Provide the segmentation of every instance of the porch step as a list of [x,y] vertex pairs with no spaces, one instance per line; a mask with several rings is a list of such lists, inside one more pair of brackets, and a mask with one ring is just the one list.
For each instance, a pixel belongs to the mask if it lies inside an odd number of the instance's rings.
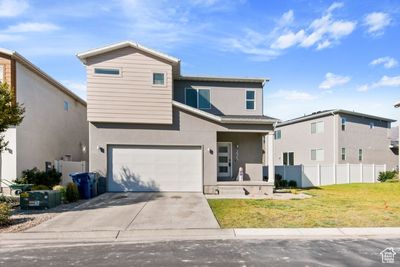
[[243,187],[241,186],[219,186],[218,188],[220,196],[221,195],[245,195],[245,192]]

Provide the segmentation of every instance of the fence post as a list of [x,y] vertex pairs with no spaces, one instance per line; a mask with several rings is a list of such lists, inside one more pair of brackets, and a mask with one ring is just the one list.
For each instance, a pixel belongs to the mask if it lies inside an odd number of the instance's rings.
[[384,172],[386,172],[386,168],[387,168],[386,164],[384,164]]
[[337,164],[333,163],[333,174],[334,184],[337,184],[337,176],[336,165]]
[[317,164],[317,172],[318,186],[322,185],[321,184],[321,171],[320,164]]
[[364,179],[363,178],[363,165],[364,164],[360,163],[360,174],[361,182],[362,184]]
[[347,180],[350,185],[350,165],[351,164],[347,163]]
[[373,174],[372,172],[373,183],[376,183],[376,173],[375,164],[372,164],[372,170]]

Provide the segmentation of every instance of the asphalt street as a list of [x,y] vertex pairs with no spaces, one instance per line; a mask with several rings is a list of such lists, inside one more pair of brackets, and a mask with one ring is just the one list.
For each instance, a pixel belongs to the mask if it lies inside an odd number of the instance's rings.
[[[120,266],[364,266],[400,266],[400,239],[328,239],[326,240],[213,240],[191,241],[179,241],[144,243],[73,244],[37,244],[8,246],[0,248],[0,266]],[[394,264],[383,264],[380,252],[388,247],[392,247],[398,252]]]

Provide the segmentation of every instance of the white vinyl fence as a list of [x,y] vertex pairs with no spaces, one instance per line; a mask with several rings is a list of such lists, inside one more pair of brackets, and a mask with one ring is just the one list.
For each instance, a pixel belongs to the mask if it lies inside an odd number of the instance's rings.
[[70,176],[68,176],[72,173],[81,172],[85,172],[87,171],[86,166],[86,162],[84,161],[79,162],[69,161],[56,160],[54,163],[54,167],[58,172],[62,173],[61,181],[61,185],[66,186],[69,182],[73,182]]
[[366,164],[316,164],[314,165],[305,165],[283,166],[275,166],[275,170],[276,174],[280,174],[285,180],[292,180],[296,181],[299,187],[308,187],[337,184],[360,183],[376,183],[380,172],[386,171],[386,165]]

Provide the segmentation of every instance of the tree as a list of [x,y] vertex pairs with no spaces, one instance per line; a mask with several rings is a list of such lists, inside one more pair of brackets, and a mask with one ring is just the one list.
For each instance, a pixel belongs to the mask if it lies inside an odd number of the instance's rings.
[[4,151],[8,144],[8,142],[4,140],[5,135],[4,137],[3,133],[11,126],[18,126],[22,121],[24,117],[23,116],[25,109],[23,106],[15,102],[15,99],[11,89],[10,88],[7,83],[0,83],[0,152]]

